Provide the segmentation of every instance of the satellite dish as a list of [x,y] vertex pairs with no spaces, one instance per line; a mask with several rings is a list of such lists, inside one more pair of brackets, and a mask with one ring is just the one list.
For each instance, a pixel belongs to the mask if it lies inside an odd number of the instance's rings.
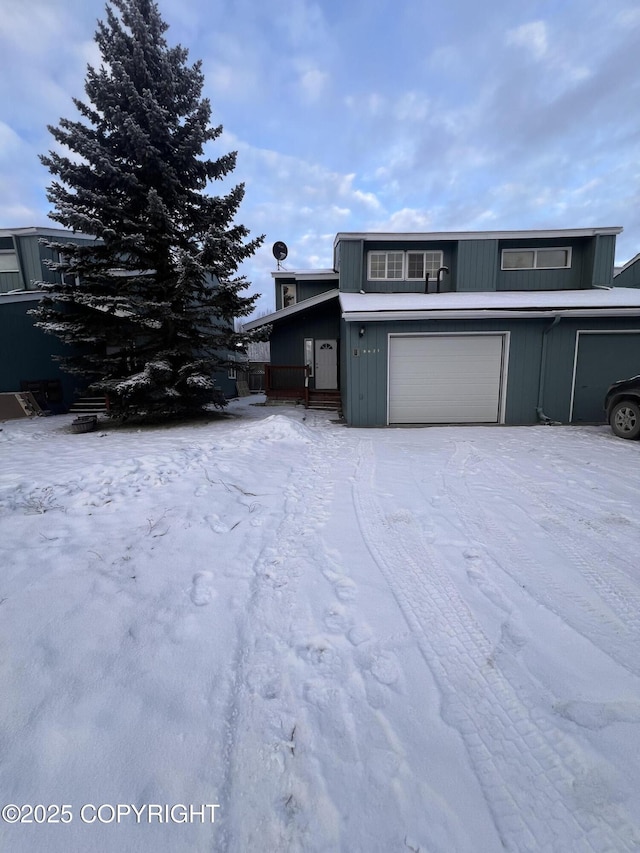
[[273,246],[272,252],[274,256],[278,262],[285,260],[288,254],[288,249],[285,243],[281,241],[277,241]]

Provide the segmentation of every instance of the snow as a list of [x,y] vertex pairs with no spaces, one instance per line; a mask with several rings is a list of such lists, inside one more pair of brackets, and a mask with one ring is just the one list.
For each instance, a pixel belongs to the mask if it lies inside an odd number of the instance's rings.
[[340,303],[346,319],[351,319],[348,315],[366,312],[412,311],[527,310],[598,309],[640,309],[640,289],[619,287],[607,289],[535,291],[458,292],[442,293],[355,293],[339,292]]
[[[69,823],[0,823],[0,849],[16,853],[229,851],[496,853],[500,851],[630,851],[640,849],[640,484],[637,477],[640,443],[618,440],[604,427],[458,427],[352,430],[333,422],[329,413],[254,405],[261,397],[233,402],[227,415],[189,425],[70,434],[70,415],[0,423],[0,804],[69,805]],[[216,818],[179,823],[180,811],[145,812],[143,806],[203,806]]]

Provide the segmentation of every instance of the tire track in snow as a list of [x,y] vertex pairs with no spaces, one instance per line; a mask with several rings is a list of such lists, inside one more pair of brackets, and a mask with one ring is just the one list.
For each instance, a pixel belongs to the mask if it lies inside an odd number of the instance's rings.
[[[607,535],[606,529],[596,526],[599,532],[597,541],[592,531],[587,533],[591,525],[585,525],[582,515],[570,506],[559,507],[551,502],[549,498],[527,488],[527,482],[521,474],[500,460],[492,459],[491,466],[504,470],[504,478],[514,485],[525,498],[539,507],[548,515],[543,525],[540,521],[536,522],[551,533],[555,546],[565,553],[571,562],[589,582],[605,602],[621,619],[627,631],[636,635],[635,640],[640,636],[640,590],[625,572],[615,567],[625,562],[631,570],[632,564],[602,545]],[[567,514],[585,530],[585,536],[577,537],[572,526],[562,518]],[[595,562],[586,555],[598,554],[600,558]]]
[[354,501],[363,537],[389,585],[441,690],[443,719],[458,730],[464,742],[506,850],[555,853],[559,851],[637,851],[640,835],[612,803],[597,816],[567,805],[573,801],[573,785],[588,763],[579,749],[549,723],[543,715],[527,708],[502,674],[491,663],[492,646],[459,595],[437,553],[408,520],[399,532],[391,530],[387,519],[375,499],[375,465],[371,443],[361,442],[358,473],[354,485]]
[[[536,600],[618,663],[634,674],[640,674],[640,662],[636,652],[640,625],[634,603],[638,599],[635,589],[629,602],[625,602],[612,581],[611,572],[599,573],[592,568],[572,542],[563,550],[561,542],[553,541],[554,549],[564,554],[598,593],[606,607],[597,607],[584,596],[562,584],[525,550],[518,537],[496,522],[494,518],[486,509],[486,497],[474,499],[465,472],[473,457],[473,450],[466,443],[459,443],[449,463],[451,468],[455,462],[455,477],[445,475],[445,492],[463,523],[466,534],[474,532],[480,542],[501,568]],[[464,481],[466,494],[461,494],[457,484]],[[473,512],[468,509],[470,496],[472,500]]]

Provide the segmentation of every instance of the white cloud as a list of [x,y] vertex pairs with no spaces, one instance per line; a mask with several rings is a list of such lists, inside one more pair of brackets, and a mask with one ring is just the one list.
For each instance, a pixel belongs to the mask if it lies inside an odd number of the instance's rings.
[[323,72],[316,68],[311,68],[301,73],[300,78],[300,85],[305,101],[312,102],[318,100],[324,91],[329,77],[327,73]]
[[410,208],[405,208],[393,212],[387,219],[378,221],[373,229],[377,231],[402,232],[426,232],[433,229],[433,220],[431,215],[427,211]]
[[0,120],[0,160],[5,160],[8,162],[22,146],[22,141],[18,134],[8,125]]
[[548,39],[547,26],[545,22],[538,20],[520,26],[507,32],[507,44],[522,47],[530,51],[533,56],[539,60],[543,59],[547,54],[548,50]]

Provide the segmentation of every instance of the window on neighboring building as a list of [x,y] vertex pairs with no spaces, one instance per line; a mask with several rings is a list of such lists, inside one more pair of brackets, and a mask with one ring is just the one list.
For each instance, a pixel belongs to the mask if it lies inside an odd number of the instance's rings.
[[434,251],[414,252],[412,251],[407,253],[407,271],[406,278],[424,280],[427,275],[429,279],[436,279],[438,270],[443,266],[443,255],[442,251]]
[[368,255],[368,278],[371,280],[402,280],[404,272],[404,252],[370,252]]
[[[73,276],[66,273],[64,269],[60,269],[59,272],[63,284],[74,284],[78,287],[80,282],[79,276]],[[58,256],[59,263],[63,264],[68,265],[70,261],[70,257],[62,253],[59,253]]]
[[502,270],[558,269],[567,269],[571,267],[571,248],[554,248],[526,249],[503,249],[502,254]]
[[282,308],[285,308],[291,305],[295,305],[297,301],[296,286],[295,284],[281,284],[282,304]]
[[0,272],[19,272],[18,260],[15,251],[0,251]]

